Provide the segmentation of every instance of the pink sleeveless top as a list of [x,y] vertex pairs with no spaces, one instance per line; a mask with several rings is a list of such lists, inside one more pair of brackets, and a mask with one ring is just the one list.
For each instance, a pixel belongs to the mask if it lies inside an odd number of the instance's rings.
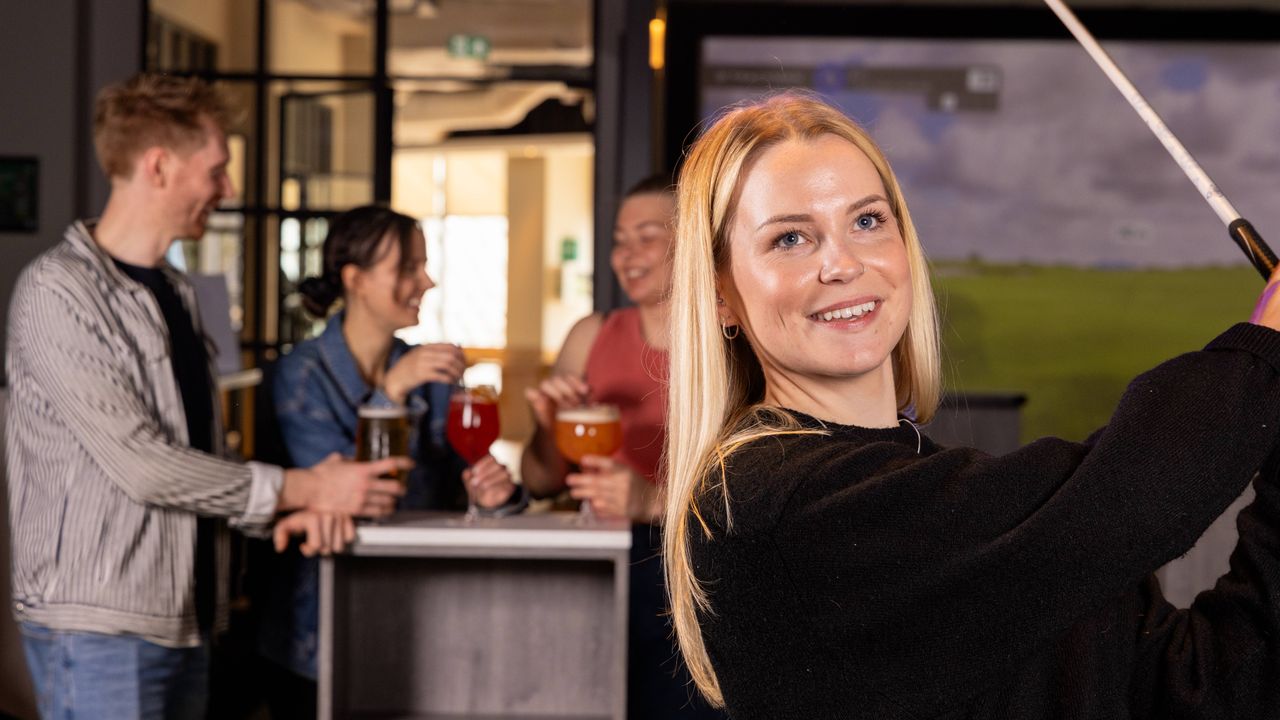
[[639,312],[635,307],[614,310],[606,316],[588,355],[585,374],[594,402],[616,404],[620,410],[623,445],[613,457],[626,463],[651,482],[660,482],[658,467],[665,440],[665,419],[667,398],[668,356],[666,351],[653,348],[645,342]]

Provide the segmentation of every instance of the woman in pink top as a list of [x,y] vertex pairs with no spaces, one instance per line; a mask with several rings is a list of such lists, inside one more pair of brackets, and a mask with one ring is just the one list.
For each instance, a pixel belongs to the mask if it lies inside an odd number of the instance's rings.
[[[667,177],[651,177],[634,186],[624,197],[615,222],[611,266],[633,306],[581,319],[569,332],[551,377],[526,393],[537,421],[537,431],[521,457],[524,486],[536,497],[550,496],[569,488],[571,496],[587,503],[598,516],[628,518],[633,522],[628,639],[628,720],[710,719],[724,717],[690,692],[690,677],[682,666],[677,666],[662,581],[661,534],[656,524],[663,507],[658,493],[663,481],[660,459],[665,441],[668,314],[674,194]],[[623,440],[621,449],[611,457],[587,456],[574,473],[555,448],[553,428],[556,409],[588,402],[610,403],[619,406]]]
[[[674,200],[668,179],[660,176],[644,180],[626,193],[615,222],[611,266],[633,307],[593,314],[578,321],[568,334],[550,377],[526,393],[538,426],[523,455],[521,467],[524,484],[535,497],[551,496],[569,487],[571,496],[589,504],[599,516],[625,517],[639,523],[652,523],[660,516],[658,465],[665,437],[668,310],[667,300],[671,278],[670,254]],[[589,456],[583,459],[581,472],[574,473],[555,447],[553,427],[556,409],[590,402],[613,403],[620,408],[623,437],[622,448],[611,457]]]

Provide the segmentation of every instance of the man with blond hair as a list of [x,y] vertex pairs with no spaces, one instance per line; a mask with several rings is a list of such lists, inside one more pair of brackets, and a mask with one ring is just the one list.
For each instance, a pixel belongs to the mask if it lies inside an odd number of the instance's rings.
[[307,470],[223,459],[220,409],[194,294],[184,275],[163,259],[174,239],[202,237],[210,214],[234,191],[227,173],[227,110],[215,89],[197,80],[144,74],[101,92],[95,108],[94,137],[99,160],[112,185],[101,219],[73,223],[60,242],[25,268],[11,300],[6,364],[11,394],[7,423],[7,462],[13,549],[13,605],[43,717],[200,718],[207,712],[208,640],[226,625],[227,524],[249,531],[265,531],[280,512],[295,511],[276,524],[277,547],[292,533],[305,533],[304,552],[329,552],[353,538],[352,515],[380,516],[392,511],[399,485],[377,477],[409,463],[403,459],[355,464],[334,456]]

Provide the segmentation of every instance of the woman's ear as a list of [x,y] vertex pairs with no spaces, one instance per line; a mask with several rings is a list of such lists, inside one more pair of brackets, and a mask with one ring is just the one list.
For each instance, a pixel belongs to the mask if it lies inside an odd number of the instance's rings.
[[345,295],[354,293],[359,289],[364,279],[360,268],[353,264],[347,264],[342,267],[340,272],[343,294]]
[[734,297],[730,295],[731,301],[726,301],[725,284],[717,280],[716,287],[716,294],[717,314],[721,325],[725,327],[732,327],[740,324],[737,314],[734,310],[732,301]]

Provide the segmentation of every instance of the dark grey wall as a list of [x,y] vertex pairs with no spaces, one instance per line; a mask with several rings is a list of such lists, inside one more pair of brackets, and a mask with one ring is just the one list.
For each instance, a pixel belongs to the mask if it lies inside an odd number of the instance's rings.
[[5,3],[0,29],[0,95],[4,100],[4,111],[0,113],[0,155],[35,156],[39,161],[39,227],[36,233],[0,233],[0,354],[3,350],[9,297],[20,270],[40,252],[57,242],[67,224],[76,217],[98,213],[108,190],[92,156],[90,133],[92,98],[101,86],[129,76],[139,68],[142,0],[45,0]]
[[596,310],[609,310],[627,303],[609,265],[613,223],[620,194],[636,182],[656,171],[671,170],[657,165],[656,155],[663,146],[653,129],[659,121],[654,116],[653,98],[654,76],[648,65],[649,40],[648,23],[655,13],[656,0],[596,0],[596,136],[594,258],[594,302]]
[[76,59],[75,47],[76,0],[44,0],[40,2],[6,3],[0,28],[0,92],[6,110],[0,113],[0,155],[35,156],[39,161],[38,208],[39,228],[37,233],[0,233],[0,350],[7,321],[8,298],[20,269],[35,255],[56,241],[74,210],[75,157]]

